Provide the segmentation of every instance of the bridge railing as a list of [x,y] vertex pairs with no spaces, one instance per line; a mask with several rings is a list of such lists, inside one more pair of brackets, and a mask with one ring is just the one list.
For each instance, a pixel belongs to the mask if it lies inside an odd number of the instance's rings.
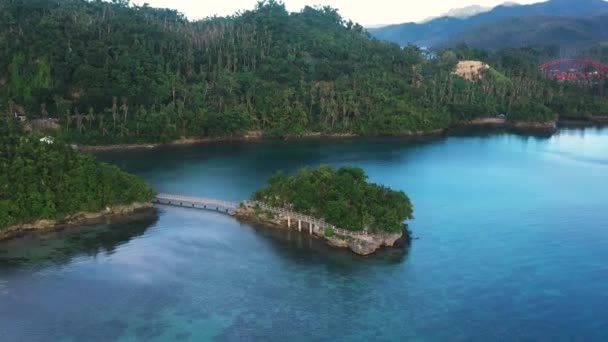
[[285,208],[279,208],[268,205],[262,202],[256,201],[244,201],[243,205],[251,207],[258,207],[264,210],[266,210],[284,217],[289,217],[294,219],[303,221],[311,223],[318,227],[323,228],[330,228],[334,230],[334,232],[344,235],[363,236],[367,236],[369,232],[365,231],[353,231],[339,228],[334,225],[327,222],[325,220],[295,212]]
[[166,194],[159,193],[156,197],[157,200],[172,202],[184,202],[194,204],[223,207],[224,208],[237,209],[239,206],[239,204],[235,202],[225,201],[216,199],[197,197]]
[[258,207],[262,209],[285,218],[289,217],[289,218],[306,222],[315,226],[321,229],[330,228],[338,234],[356,236],[368,236],[368,231],[352,231],[345,229],[339,228],[332,224],[327,222],[323,219],[318,218],[293,211],[286,208],[282,208],[274,207],[258,201],[246,201],[239,203],[209,198],[176,195],[160,193],[155,197],[156,201],[163,201],[178,204],[189,203],[193,205],[197,204],[207,206],[213,206],[236,210],[242,205],[248,207]]

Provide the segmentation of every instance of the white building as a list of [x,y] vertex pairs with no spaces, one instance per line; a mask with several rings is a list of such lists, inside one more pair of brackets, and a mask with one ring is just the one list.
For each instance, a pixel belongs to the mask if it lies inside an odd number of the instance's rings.
[[40,141],[45,143],[48,144],[53,144],[54,142],[54,141],[53,137],[49,136],[48,136],[41,138]]

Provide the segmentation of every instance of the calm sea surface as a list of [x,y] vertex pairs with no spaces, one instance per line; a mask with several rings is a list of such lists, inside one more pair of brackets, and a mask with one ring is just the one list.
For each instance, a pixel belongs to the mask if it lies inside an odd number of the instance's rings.
[[304,234],[260,228],[217,213],[161,206],[157,214],[0,242],[0,341],[308,341],[486,341],[505,340],[550,341],[608,341],[608,128],[563,129],[551,137],[534,137],[500,133],[463,135],[417,141],[393,139],[280,141],[204,145],[108,153],[99,156],[143,177],[161,192],[243,200],[279,168],[291,173],[301,167],[327,163],[337,166],[346,164],[364,167],[372,181],[408,192],[415,206],[415,220],[409,223],[416,239],[408,250],[388,250],[366,258],[330,248]]

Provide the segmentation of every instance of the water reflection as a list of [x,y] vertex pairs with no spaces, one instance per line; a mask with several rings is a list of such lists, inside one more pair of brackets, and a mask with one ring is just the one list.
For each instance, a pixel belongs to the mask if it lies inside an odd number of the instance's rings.
[[304,260],[307,264],[311,262],[318,264],[322,264],[336,272],[347,274],[351,274],[370,266],[393,265],[400,264],[406,261],[411,247],[399,248],[388,248],[382,249],[377,252],[371,257],[364,257],[355,254],[346,249],[337,249],[329,246],[320,239],[312,237],[304,232],[299,232],[292,230],[275,229],[266,227],[258,224],[248,224],[255,229],[257,234],[269,240],[268,247],[280,258],[296,262]]
[[[597,340],[605,340],[608,293],[606,261],[608,257],[608,211],[604,210],[607,188],[608,130],[587,129],[584,134],[576,130],[561,130],[548,140],[495,132],[412,140],[396,138],[353,140],[269,141],[248,144],[202,145],[120,153],[115,161],[140,174],[161,191],[238,200],[244,199],[278,169],[292,170],[305,165],[350,163],[365,168],[371,180],[407,192],[416,206],[416,219],[409,223],[416,239],[409,250],[387,250],[367,258],[331,248],[305,234],[242,224],[232,218],[216,213],[169,207],[159,209],[160,219],[117,227],[90,227],[77,230],[79,237],[65,232],[0,244],[0,265],[11,262],[13,266],[0,266],[0,341],[21,341],[252,340],[269,341],[318,340],[392,341]],[[48,262],[62,263],[59,267],[43,267]]]
[[515,136],[525,141],[526,140],[544,141],[548,140],[560,131],[547,131],[526,129],[522,129],[506,127],[488,126],[481,125],[479,126],[470,126],[456,127],[449,130],[449,136],[460,137],[473,137],[490,138],[498,136],[509,135]]
[[[125,169],[138,174],[153,174],[157,171],[161,171],[165,174],[179,175],[184,172],[184,167],[191,163],[198,163],[202,160],[215,164],[215,171],[233,173],[235,168],[244,171],[274,173],[278,162],[283,165],[286,172],[303,166],[335,161],[337,156],[341,161],[363,160],[392,162],[401,159],[403,150],[411,150],[445,139],[441,136],[407,138],[389,137],[362,139],[325,139],[275,140],[271,139],[258,141],[211,143],[198,144],[186,146],[170,146],[149,150],[102,152],[96,154],[101,159],[116,164]],[[157,161],[163,159],[163,164]]]
[[157,212],[146,212],[127,217],[114,219],[105,223],[78,227],[71,227],[60,231],[36,233],[22,237],[0,242],[0,274],[3,269],[15,267],[42,266],[47,266],[51,264],[61,264],[70,262],[74,258],[80,256],[94,257],[102,253],[111,254],[118,248],[135,238],[144,234],[148,228],[154,225],[158,220]]
[[[169,146],[153,149],[148,149],[105,152],[98,152],[97,155],[100,159],[116,164],[122,168],[144,176],[159,173],[172,175],[171,181],[189,173],[188,165],[194,166],[202,160],[214,164],[215,169],[200,170],[207,178],[211,172],[223,179],[232,175],[237,176],[241,175],[240,171],[245,170],[260,174],[273,174],[279,165],[284,165],[281,169],[290,172],[302,167],[324,163],[343,164],[355,161],[360,161],[391,163],[402,160],[405,152],[418,150],[422,147],[440,144],[449,143],[450,138],[461,137],[491,138],[506,135],[515,136],[525,141],[532,140],[540,142],[549,140],[554,134],[540,132],[516,131],[499,127],[481,127],[461,127],[450,129],[447,135],[411,137],[382,137],[362,139],[352,138],[340,139],[318,138],[313,139],[242,141],[198,144],[186,146]],[[167,182],[166,177],[162,183]]]

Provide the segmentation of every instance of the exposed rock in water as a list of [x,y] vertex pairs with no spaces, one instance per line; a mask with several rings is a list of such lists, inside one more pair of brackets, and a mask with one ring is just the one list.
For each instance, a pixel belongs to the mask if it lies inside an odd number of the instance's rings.
[[333,237],[321,237],[324,238],[326,243],[331,246],[333,247],[342,248],[350,248],[349,246],[349,242],[345,240],[339,238]]
[[[349,241],[348,248],[355,253],[361,255],[369,255],[373,253],[379,249],[383,247],[398,247],[398,242],[403,239],[407,239],[409,240],[409,232],[404,232],[402,233],[382,233],[370,234],[366,236],[358,237]],[[404,238],[404,236],[408,236],[407,238]]]
[[358,239],[354,240],[353,240],[348,243],[348,248],[353,252],[360,255],[366,256],[372,254],[381,247],[379,245],[369,241]]
[[398,248],[404,248],[410,245],[412,240],[412,238],[410,232],[406,229],[404,229],[404,232],[401,237],[394,242],[393,247]]
[[[312,235],[317,238],[321,239],[330,246],[338,248],[346,248],[359,255],[365,256],[373,254],[378,250],[384,247],[388,247],[401,248],[406,246],[410,243],[411,239],[409,231],[405,230],[401,233],[370,233],[367,235],[342,235],[338,234],[331,236],[326,236],[324,228],[318,227],[312,231]],[[235,212],[234,216],[247,221],[258,223],[275,228],[284,229],[296,229],[297,225],[292,221],[292,228],[288,227],[287,220],[274,217],[269,217],[263,214],[256,214],[253,210],[242,208]],[[303,227],[302,234],[309,234],[311,230],[307,227]]]

